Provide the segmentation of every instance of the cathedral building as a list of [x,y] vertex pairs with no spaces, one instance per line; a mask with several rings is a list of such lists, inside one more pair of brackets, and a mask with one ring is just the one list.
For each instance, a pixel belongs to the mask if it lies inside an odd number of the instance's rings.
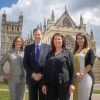
[[9,50],[9,47],[10,49],[14,38],[17,36],[22,36],[22,31],[23,21],[23,17],[22,12],[20,16],[19,15],[19,20],[17,22],[9,21],[7,20],[7,16],[5,12],[5,10],[3,14],[2,13],[2,18],[1,33],[1,56],[2,56],[7,52],[5,51]]

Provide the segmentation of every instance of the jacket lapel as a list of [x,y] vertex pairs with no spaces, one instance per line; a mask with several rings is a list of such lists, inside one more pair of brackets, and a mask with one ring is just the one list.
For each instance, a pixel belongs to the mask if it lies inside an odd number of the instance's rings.
[[33,58],[35,58],[35,44],[32,44],[30,48],[31,49],[30,52],[30,56]]

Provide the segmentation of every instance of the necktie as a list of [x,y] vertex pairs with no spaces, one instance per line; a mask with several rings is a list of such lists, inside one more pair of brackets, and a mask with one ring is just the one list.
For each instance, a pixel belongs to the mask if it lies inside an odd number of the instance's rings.
[[38,44],[36,47],[36,61],[38,62],[40,54],[40,49]]

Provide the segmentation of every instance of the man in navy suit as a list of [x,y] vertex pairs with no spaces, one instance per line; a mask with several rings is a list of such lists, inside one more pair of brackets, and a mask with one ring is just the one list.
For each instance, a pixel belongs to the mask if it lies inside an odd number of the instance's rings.
[[42,36],[41,31],[38,29],[34,29],[33,33],[34,39],[34,43],[30,45],[27,45],[25,48],[24,55],[24,59],[23,61],[26,72],[26,81],[28,86],[29,94],[29,100],[38,100],[39,97],[39,100],[45,100],[45,97],[43,93],[42,92],[42,80],[44,69],[46,56],[50,48],[49,45],[46,44],[41,42]]

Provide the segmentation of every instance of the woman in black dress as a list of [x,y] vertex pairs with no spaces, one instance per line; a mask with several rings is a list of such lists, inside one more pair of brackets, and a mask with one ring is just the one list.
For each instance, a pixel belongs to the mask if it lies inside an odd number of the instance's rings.
[[43,87],[42,89],[43,93],[47,95],[47,100],[69,100],[70,96],[70,93],[72,93],[74,89],[74,84],[73,86],[75,77],[74,62],[72,53],[68,50],[66,48],[66,42],[64,36],[60,35],[62,34],[57,33],[52,37],[51,46],[51,50],[48,54],[46,59],[45,70],[44,78]]

